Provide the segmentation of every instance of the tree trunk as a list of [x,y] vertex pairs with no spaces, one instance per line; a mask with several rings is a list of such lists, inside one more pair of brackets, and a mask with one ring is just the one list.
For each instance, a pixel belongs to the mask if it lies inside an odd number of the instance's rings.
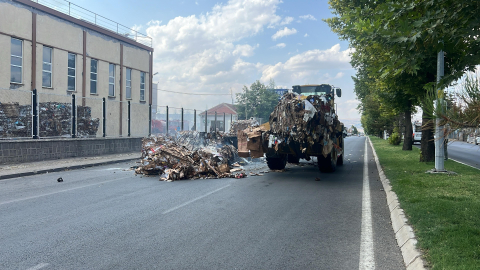
[[435,123],[433,119],[429,119],[431,118],[426,114],[425,110],[423,110],[422,119],[422,129],[421,148],[421,152],[420,161],[423,162],[434,162],[435,160],[434,132],[435,125]]
[[402,150],[412,150],[413,140],[412,136],[413,134],[412,124],[411,117],[411,110],[409,107],[409,109],[405,111],[404,125],[405,125],[404,141]]

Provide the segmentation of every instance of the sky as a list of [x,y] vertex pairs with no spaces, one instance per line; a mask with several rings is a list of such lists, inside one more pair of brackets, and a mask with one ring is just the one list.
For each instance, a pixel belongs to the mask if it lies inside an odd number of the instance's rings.
[[309,84],[330,84],[342,89],[342,97],[336,99],[339,118],[343,120],[359,120],[360,116],[356,109],[358,102],[353,91],[354,86],[351,77],[355,75],[355,71],[349,63],[351,50],[347,41],[340,40],[321,19],[333,17],[327,0],[306,1],[308,0],[234,0],[224,1],[196,0],[158,1],[138,0],[134,1],[120,0],[72,0],[71,2],[121,24],[132,28],[151,37],[153,42],[154,54],[153,72],[158,74],[153,77],[153,82],[158,84],[158,89],[186,93],[178,94],[160,91],[158,105],[191,109],[203,110],[224,102],[231,103],[235,98],[235,93],[241,93],[243,86],[249,86],[258,79],[267,85],[272,78],[278,88],[290,88],[294,85]]

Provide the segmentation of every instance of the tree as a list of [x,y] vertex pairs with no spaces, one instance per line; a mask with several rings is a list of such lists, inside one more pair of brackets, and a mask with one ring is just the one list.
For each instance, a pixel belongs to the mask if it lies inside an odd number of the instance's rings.
[[353,124],[351,128],[352,130],[352,134],[357,135],[358,134],[358,130],[357,129]]
[[[426,92],[436,82],[436,55],[441,50],[446,51],[445,66],[445,75],[440,84],[445,85],[462,75],[465,70],[470,70],[480,61],[478,34],[480,29],[479,4],[477,0],[454,1],[450,0],[380,0],[376,1],[360,0],[331,0],[329,3],[337,17],[326,20],[334,32],[344,39],[348,40],[355,51],[352,56],[352,65],[366,73],[366,76],[358,76],[360,81],[371,79],[375,82],[368,85],[374,88],[379,100],[388,104],[384,104],[398,113],[403,110],[405,115],[405,126],[408,130],[411,125],[410,116],[415,105],[424,104],[424,128],[430,127],[431,117],[425,113],[428,105],[424,97]],[[422,161],[432,161],[434,156],[429,154],[434,150],[431,129],[422,131]],[[410,147],[408,141],[412,133],[406,130],[403,150]]]
[[[237,102],[237,110],[239,119],[247,119],[253,117],[261,118],[265,121],[267,120],[277,104],[278,104],[278,95],[274,91],[268,90],[266,86],[258,80],[249,87],[244,86],[241,93],[236,94]],[[274,85],[274,81],[272,79],[269,83]]]

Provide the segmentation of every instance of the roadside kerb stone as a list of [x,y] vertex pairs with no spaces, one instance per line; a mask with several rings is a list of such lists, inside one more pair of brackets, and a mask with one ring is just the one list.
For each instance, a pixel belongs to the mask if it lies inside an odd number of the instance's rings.
[[413,248],[411,248],[411,246],[415,247],[417,243],[417,240],[415,239],[409,239],[404,245],[401,249],[402,250],[402,254],[404,259],[405,265],[409,265],[418,258],[422,256],[420,252],[417,250]]
[[397,243],[401,250],[405,265],[407,270],[425,270],[425,264],[422,258],[422,254],[416,247],[417,241],[414,232],[410,225],[408,225],[408,220],[405,215],[403,210],[400,206],[397,195],[392,190],[389,180],[386,177],[380,164],[374,147],[370,139],[367,137],[373,152],[378,172],[383,186],[386,193],[386,198],[390,213],[392,228],[394,231]]
[[410,239],[414,239],[415,237],[411,227],[409,226],[403,226],[395,235],[398,243],[400,247],[404,247],[402,246]]
[[402,209],[398,207],[397,207],[390,213],[392,224],[393,229],[395,234],[404,226],[406,225],[407,219],[406,219]]
[[399,203],[398,199],[393,200],[389,205],[388,203],[388,205],[390,212],[391,212],[399,206]]

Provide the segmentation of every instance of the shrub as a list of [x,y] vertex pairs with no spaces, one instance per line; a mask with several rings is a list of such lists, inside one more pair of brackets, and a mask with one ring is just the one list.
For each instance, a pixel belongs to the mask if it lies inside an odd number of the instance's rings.
[[393,132],[391,136],[388,139],[389,144],[395,145],[399,145],[401,141],[401,135],[399,133],[398,127],[395,127]]

